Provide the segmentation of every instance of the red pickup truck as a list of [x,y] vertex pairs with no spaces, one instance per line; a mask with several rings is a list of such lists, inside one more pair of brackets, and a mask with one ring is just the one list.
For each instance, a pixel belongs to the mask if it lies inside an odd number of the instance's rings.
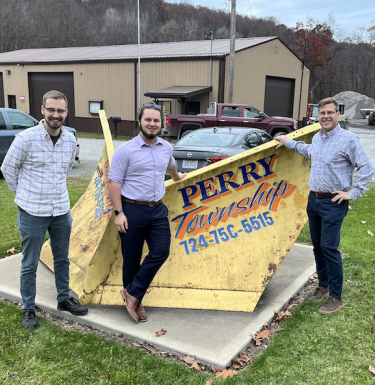
[[261,129],[265,131],[269,134],[274,137],[280,134],[286,134],[296,130],[298,127],[298,122],[292,118],[282,117],[271,117],[266,114],[254,106],[242,104],[231,104],[211,102],[207,114],[189,115],[183,115],[169,114],[165,116],[164,128],[162,130],[162,136],[168,138],[175,138],[179,139],[183,136],[195,129],[207,127],[221,126],[230,127],[248,127]]

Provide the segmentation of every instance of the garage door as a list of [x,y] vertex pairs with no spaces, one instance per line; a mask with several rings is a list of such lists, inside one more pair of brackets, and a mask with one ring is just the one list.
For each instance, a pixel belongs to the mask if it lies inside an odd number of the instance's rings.
[[75,127],[75,112],[74,89],[74,82],[73,73],[62,73],[29,73],[30,107],[30,113],[37,119],[42,119],[41,109],[42,97],[48,91],[53,90],[57,90],[65,94],[68,100],[68,115],[64,125],[72,127]]
[[272,116],[278,116],[293,117],[294,92],[295,88],[295,79],[276,77],[267,76],[266,79],[265,102],[264,103],[264,112]]

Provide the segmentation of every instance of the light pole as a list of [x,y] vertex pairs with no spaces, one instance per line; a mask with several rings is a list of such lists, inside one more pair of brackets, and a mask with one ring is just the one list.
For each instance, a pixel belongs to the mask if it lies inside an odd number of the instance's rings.
[[141,81],[140,62],[140,17],[139,0],[137,0],[138,19],[138,107],[139,107],[138,111],[140,110],[141,106]]
[[[211,88],[212,84],[212,57],[213,39],[213,31],[210,31],[205,37],[206,39],[209,35],[211,38],[211,44],[210,61],[210,70],[209,85]],[[211,101],[211,92],[213,91],[210,91],[209,94],[209,105]]]

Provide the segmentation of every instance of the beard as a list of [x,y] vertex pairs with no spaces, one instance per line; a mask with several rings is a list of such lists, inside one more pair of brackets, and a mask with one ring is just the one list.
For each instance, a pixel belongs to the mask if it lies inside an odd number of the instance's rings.
[[56,123],[56,125],[52,125],[49,120],[50,119],[45,118],[45,121],[50,128],[54,130],[57,130],[61,128],[63,124],[63,120],[61,119],[58,121],[55,120],[51,122]]
[[150,139],[155,139],[158,134],[160,133],[161,129],[161,128],[158,130],[154,132],[149,133],[145,131],[145,130],[140,123],[140,130],[144,136],[145,138]]

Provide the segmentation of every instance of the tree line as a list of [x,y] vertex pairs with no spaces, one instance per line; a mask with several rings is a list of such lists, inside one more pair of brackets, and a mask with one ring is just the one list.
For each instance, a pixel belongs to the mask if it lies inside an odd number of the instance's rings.
[[[97,46],[136,44],[138,40],[137,7],[137,0],[0,0],[0,52],[5,52],[22,49]],[[325,23],[311,19],[305,24],[298,21],[293,29],[279,23],[276,17],[259,18],[236,15],[236,37],[278,36],[305,64],[310,70],[309,101],[315,102],[324,97],[331,96],[343,91],[354,91],[375,98],[375,18],[369,28],[362,28],[350,34],[338,28],[332,14]],[[160,0],[140,0],[140,33],[141,43],[195,40],[202,40],[211,30],[215,39],[229,39],[230,21],[230,13],[220,9],[212,9],[202,6],[194,6],[186,2],[175,4]]]

